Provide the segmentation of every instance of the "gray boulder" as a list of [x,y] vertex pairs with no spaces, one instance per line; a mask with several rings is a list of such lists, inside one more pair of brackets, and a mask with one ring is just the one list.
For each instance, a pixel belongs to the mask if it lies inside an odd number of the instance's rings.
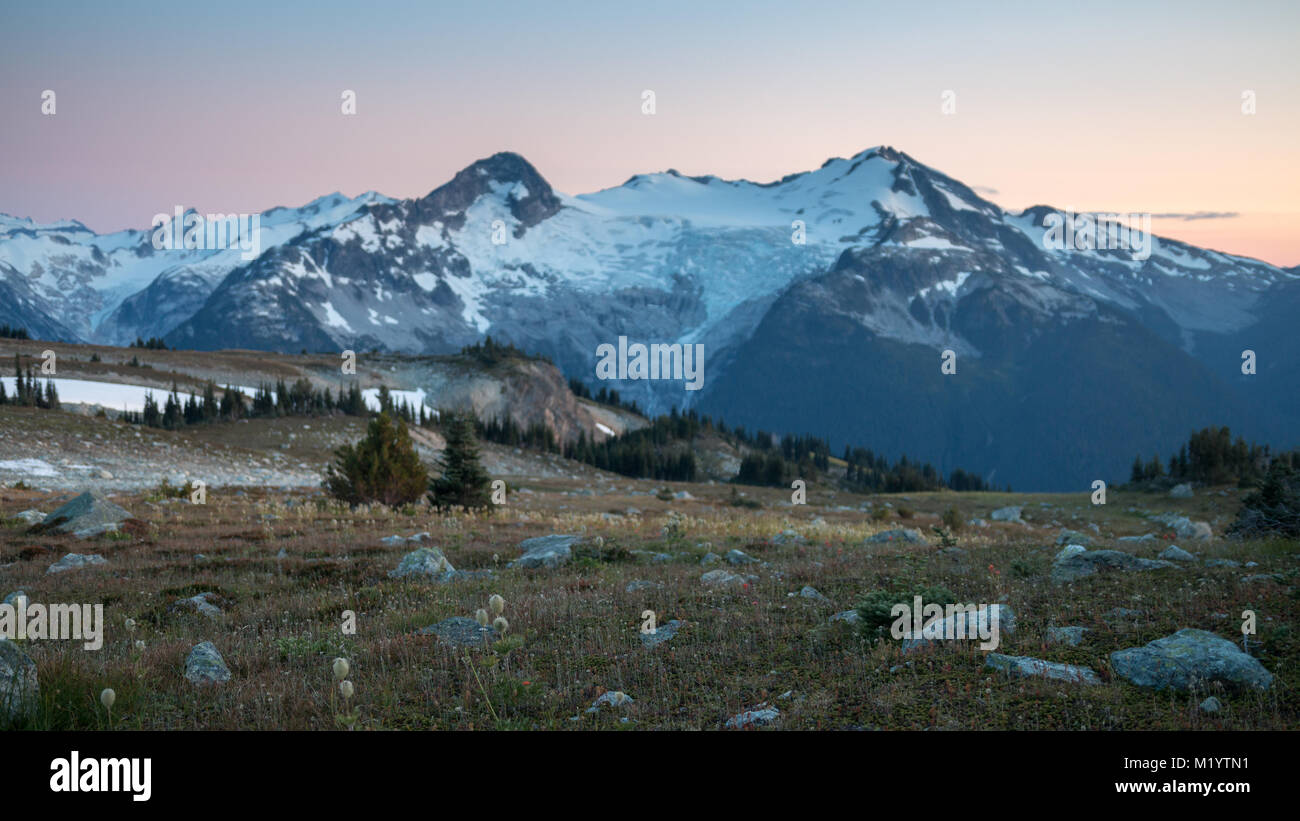
[[644,590],[662,589],[663,585],[657,582],[646,580],[634,580],[625,587],[625,592],[630,593],[638,592]]
[[572,558],[572,548],[583,542],[583,537],[576,535],[550,535],[523,540],[518,546],[523,555],[518,559],[510,563],[509,567],[532,568],[556,568],[566,563]]
[[54,574],[90,566],[99,566],[107,564],[107,560],[97,554],[88,554],[88,555],[69,553],[46,569],[47,574]]
[[1056,561],[1051,572],[1051,580],[1057,584],[1071,582],[1093,575],[1101,570],[1131,571],[1142,571],[1178,567],[1173,562],[1141,558],[1116,550],[1097,550],[1078,553]]
[[759,562],[759,560],[749,555],[738,549],[732,549],[727,552],[725,556],[726,560],[729,564],[736,565],[750,564]]
[[438,581],[445,581],[456,571],[438,547],[423,547],[406,554],[402,559],[396,569],[389,571],[388,576],[394,578],[414,577]]
[[1087,552],[1087,547],[1077,544],[1069,544],[1062,548],[1055,556],[1055,561],[1062,561],[1072,556],[1081,554]]
[[856,625],[860,623],[861,619],[857,610],[845,610],[837,613],[830,618],[830,622],[844,622],[851,625]]
[[588,713],[598,713],[602,707],[608,706],[613,708],[620,707],[633,703],[634,699],[627,694],[621,691],[608,691],[600,695],[586,711]]
[[1035,677],[1088,685],[1100,685],[1102,682],[1095,672],[1088,668],[1072,665],[1047,661],[1025,656],[1010,656],[998,653],[989,653],[986,659],[986,666],[1014,676],[1028,678]]
[[476,620],[466,617],[451,617],[431,626],[420,629],[418,634],[435,635],[441,642],[454,646],[483,646],[500,639],[498,632],[491,626],[480,626]]
[[16,643],[7,639],[0,639],[0,725],[30,717],[35,713],[39,700],[39,685],[36,665]]
[[1228,567],[1232,568],[1241,567],[1240,562],[1229,559],[1212,559],[1204,561],[1205,567]]
[[1190,483],[1180,483],[1172,488],[1169,495],[1173,498],[1192,498],[1194,494]]
[[1158,558],[1165,560],[1187,562],[1197,560],[1194,555],[1182,549],[1176,545],[1171,545],[1160,553]]
[[1008,506],[992,511],[990,517],[993,521],[1019,523],[1024,523],[1021,517],[1023,506]]
[[132,516],[129,512],[95,492],[86,491],[50,513],[38,526],[40,530],[62,533],[70,533],[82,539],[117,529],[118,525]]
[[719,562],[722,559],[717,554],[710,551],[701,558],[700,564],[705,566]]
[[807,543],[807,539],[792,529],[787,529],[774,536],[769,541],[774,545],[797,544],[801,545]]
[[184,677],[194,685],[203,686],[227,682],[231,677],[231,673],[220,653],[212,642],[206,641],[193,647],[186,661]]
[[1123,649],[1110,654],[1111,664],[1116,673],[1136,685],[1161,690],[1168,688],[1180,691],[1185,691],[1215,683],[1238,689],[1268,690],[1274,677],[1258,660],[1244,652],[1233,643],[1207,631],[1190,628],[1151,642],[1144,647]]
[[799,591],[799,596],[806,599],[811,599],[823,603],[828,603],[829,601],[825,596],[814,588],[806,585]]
[[1187,517],[1174,514],[1163,514],[1152,518],[1158,522],[1173,529],[1178,538],[1185,540],[1209,540],[1213,538],[1212,529],[1208,523],[1201,521],[1192,521]]
[[1216,713],[1220,711],[1222,707],[1221,701],[1216,696],[1210,696],[1201,702],[1199,706],[1202,712],[1211,713]]
[[880,532],[865,539],[865,543],[873,544],[899,542],[923,545],[928,545],[929,543],[919,530],[898,528]]

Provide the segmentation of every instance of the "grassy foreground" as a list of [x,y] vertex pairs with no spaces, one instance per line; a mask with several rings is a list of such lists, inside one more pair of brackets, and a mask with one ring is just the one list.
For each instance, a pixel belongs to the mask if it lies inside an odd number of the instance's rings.
[[[727,486],[672,485],[695,498],[666,501],[650,493],[661,485],[613,477],[596,489],[571,481],[530,482],[490,515],[435,515],[428,510],[348,509],[328,503],[314,491],[210,490],[205,506],[131,493],[114,497],[143,523],[87,542],[64,536],[30,536],[12,519],[0,532],[1,595],[22,588],[34,602],[104,603],[105,647],[85,652],[79,642],[28,641],[23,644],[38,666],[42,703],[31,728],[108,729],[710,729],[764,701],[780,708],[780,729],[1276,729],[1300,727],[1300,604],[1295,591],[1300,552],[1294,541],[1178,543],[1202,557],[1258,562],[1254,569],[1199,566],[1139,573],[1106,573],[1057,588],[1047,579],[1059,529],[1099,526],[1094,546],[1114,546],[1109,537],[1162,531],[1142,513],[1172,510],[1213,521],[1218,534],[1239,503],[1237,490],[1182,500],[1113,492],[1106,506],[1092,506],[1087,495],[945,494],[867,497],[810,493],[809,506],[788,506],[788,491],[744,489],[762,508],[734,506]],[[1001,652],[1089,666],[1106,682],[1096,687],[1002,677],[987,668],[974,645],[902,655],[893,641],[866,642],[853,626],[828,620],[876,588],[947,586],[964,602],[1008,602],[1017,613],[1018,631],[1002,637]],[[1225,708],[1212,716],[1197,710],[1201,695],[1149,692],[1110,675],[1108,655],[1192,626],[1240,642],[1240,614],[1247,608],[1258,613],[1257,657],[1277,677],[1267,694],[1217,693]],[[928,530],[950,505],[967,521],[1006,503],[1023,504],[1030,527],[996,523],[956,533],[963,555],[945,555],[925,546],[862,543],[873,532],[900,526]],[[495,576],[441,585],[387,578],[411,546],[381,544],[384,536],[429,531],[457,570],[495,569]],[[491,648],[454,649],[413,631],[452,616],[471,616],[495,593],[504,597],[509,633]],[[505,569],[522,539],[554,532],[603,537],[603,549],[555,570]],[[181,676],[191,646],[213,641],[234,674],[226,684],[197,689]],[[686,624],[673,640],[644,649],[637,633],[645,609]],[[0,518],[32,507],[52,511],[56,494],[0,489]],[[46,567],[67,552],[101,553],[109,565],[46,576]],[[717,567],[760,577],[747,588],[709,590],[699,576]],[[768,565],[700,567],[699,557],[738,547]],[[171,612],[175,599],[215,592],[224,615]],[[1051,625],[1091,628],[1080,646],[1048,645],[1040,636]],[[344,705],[329,668],[337,655],[349,659],[356,694]],[[624,690],[635,702],[592,715],[584,712],[604,690]],[[807,537],[807,544],[773,544],[768,540],[788,527]],[[1151,558],[1170,541],[1117,545]],[[98,699],[105,686],[117,691],[111,718]],[[805,584],[818,589],[830,602],[792,596]],[[663,535],[670,510],[680,515],[680,536]],[[356,635],[340,630],[345,609],[357,613]],[[663,586],[629,594],[623,588],[637,578]],[[858,507],[893,505],[879,522]],[[672,554],[672,561],[654,563],[634,549]],[[1272,573],[1277,581],[1242,583],[1246,575]]]

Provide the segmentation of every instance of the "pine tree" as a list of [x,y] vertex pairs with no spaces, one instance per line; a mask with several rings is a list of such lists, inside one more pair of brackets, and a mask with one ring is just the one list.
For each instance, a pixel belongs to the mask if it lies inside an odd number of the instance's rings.
[[416,452],[405,423],[394,419],[386,413],[381,413],[369,423],[366,437],[355,445],[345,445],[336,450],[336,462],[328,468],[323,485],[331,495],[351,505],[373,502],[396,506],[415,502],[424,491],[428,476]]
[[481,508],[490,506],[490,477],[479,461],[479,447],[474,435],[474,421],[467,416],[459,415],[449,421],[446,437],[447,446],[440,461],[442,475],[429,483],[429,501],[436,508],[443,509],[454,506],[470,508]]

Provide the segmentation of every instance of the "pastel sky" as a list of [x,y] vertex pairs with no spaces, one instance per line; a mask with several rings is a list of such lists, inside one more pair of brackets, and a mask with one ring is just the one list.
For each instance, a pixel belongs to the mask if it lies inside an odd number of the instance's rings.
[[[1289,266],[1300,264],[1300,2],[1028,3],[716,2],[354,2],[271,3],[230,0],[218,4],[7,2],[0,45],[0,211],[41,221],[75,217],[97,231],[148,227],[152,215],[182,204],[207,212],[256,212],[338,191],[351,195],[374,189],[396,198],[423,195],[475,160],[506,149],[526,156],[558,190],[576,194],[620,184],[633,174],[665,170],[769,181],[875,145],[889,144],[968,184],[1007,209],[1041,203],[1079,210],[1221,215],[1210,218],[1157,217],[1156,233]],[[357,92],[357,116],[339,112],[344,88]],[[56,91],[56,115],[40,113],[44,89]],[[645,88],[656,93],[656,114],[640,113]],[[955,91],[955,114],[940,111],[945,90]],[[1244,91],[1254,91],[1255,115],[1242,113]]]

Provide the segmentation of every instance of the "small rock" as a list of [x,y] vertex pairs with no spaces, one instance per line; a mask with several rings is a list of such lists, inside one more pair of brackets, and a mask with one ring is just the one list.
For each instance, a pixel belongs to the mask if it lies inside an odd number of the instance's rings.
[[29,525],[34,525],[42,523],[46,518],[46,514],[36,509],[28,509],[17,514],[15,518],[19,519]]
[[213,598],[217,598],[216,594],[209,592],[204,592],[191,597],[180,599],[174,602],[171,607],[172,611],[185,610],[192,610],[210,618],[219,618],[222,614],[222,610],[209,601]]
[[227,682],[231,677],[231,673],[220,653],[212,642],[206,641],[193,647],[186,661],[184,677],[193,684],[201,686]]
[[1065,627],[1048,627],[1043,636],[1048,643],[1059,643],[1077,647],[1082,641],[1085,633],[1090,632],[1088,628],[1077,626],[1069,626]]
[[814,588],[810,586],[804,586],[799,592],[799,596],[803,598],[810,599],[825,603],[829,603],[829,600],[822,594]]
[[672,620],[664,624],[658,625],[653,632],[640,632],[640,639],[644,647],[653,648],[673,638],[685,622],[678,620]]
[[1142,571],[1178,567],[1173,562],[1141,558],[1116,550],[1094,550],[1075,554],[1063,559],[1059,559],[1054,563],[1051,573],[1052,582],[1058,584],[1072,582],[1092,575],[1103,569],[1123,571]]
[[1171,545],[1159,554],[1158,558],[1165,560],[1176,561],[1195,561],[1195,556],[1175,545]]
[[851,625],[857,625],[860,621],[860,616],[857,610],[846,610],[835,614],[830,618],[829,622],[835,622],[840,621],[845,622]]
[[525,540],[518,545],[523,555],[508,565],[512,567],[527,568],[556,568],[568,562],[572,556],[572,547],[583,543],[583,537],[576,535],[567,535],[554,534],[546,536],[533,538]]
[[39,703],[39,684],[37,667],[31,658],[13,641],[0,638],[0,725],[30,717],[34,714]]
[[600,695],[594,702],[592,706],[585,711],[588,713],[598,713],[603,706],[620,707],[633,703],[633,698],[622,691],[608,691]]
[[880,532],[872,535],[864,540],[865,543],[871,544],[897,542],[902,542],[912,544],[928,545],[929,543],[919,530],[899,528]]
[[1221,701],[1216,696],[1210,696],[1200,703],[1199,707],[1202,712],[1209,713],[1216,713],[1220,711],[1222,707]]
[[61,559],[47,568],[47,574],[53,574],[89,566],[107,565],[107,560],[97,554],[82,554],[68,553]]
[[700,564],[705,566],[713,564],[721,561],[721,557],[710,551],[701,558]]
[[1019,523],[1023,523],[1022,514],[1023,506],[1008,506],[992,511],[990,517],[993,521]]
[[701,582],[710,587],[739,586],[758,581],[758,577],[753,575],[745,576],[734,574],[724,569],[719,569],[704,573],[701,577]]
[[1082,545],[1076,544],[1069,544],[1061,549],[1056,555],[1054,560],[1059,562],[1069,558],[1069,557],[1087,552],[1087,548]]
[[759,560],[737,549],[733,549],[728,551],[725,557],[728,563],[735,565],[758,563]]
[[780,713],[776,708],[762,705],[754,710],[745,711],[727,720],[725,727],[729,729],[741,729],[771,724],[779,719]]
[[1059,534],[1055,544],[1060,545],[1080,545],[1086,547],[1091,546],[1091,537],[1073,530],[1062,529]]
[[987,666],[1018,677],[1036,677],[1089,685],[1100,685],[1101,681],[1095,672],[1088,668],[1072,665],[1047,661],[1025,656],[1010,656],[999,653],[989,653],[986,659]]
[[787,529],[774,536],[769,540],[771,544],[777,545],[794,544],[807,544],[807,539],[792,529]]
[[483,646],[500,639],[498,632],[491,626],[481,626],[474,619],[466,617],[452,617],[433,625],[420,629],[417,633],[425,635],[434,634],[440,641],[453,646]]
[[973,613],[968,608],[954,605],[955,609],[952,614],[943,618],[936,617],[922,626],[921,635],[905,638],[901,646],[902,652],[907,653],[936,643],[961,640],[981,641],[984,634],[1000,638],[1001,634],[1013,635],[1017,626],[1013,609],[1005,604],[994,604],[976,609]]
[[1204,561],[1205,567],[1229,567],[1233,568],[1240,567],[1240,563],[1234,560],[1226,559],[1212,559]]
[[1173,498],[1192,498],[1194,494],[1190,483],[1181,483],[1172,488],[1169,495]]
[[646,580],[634,580],[625,587],[625,592],[630,593],[646,590],[659,589],[663,587],[662,583]]
[[455,574],[455,570],[438,547],[423,547],[406,554],[400,562],[398,567],[388,573],[389,578],[418,577],[439,581],[447,581]]

